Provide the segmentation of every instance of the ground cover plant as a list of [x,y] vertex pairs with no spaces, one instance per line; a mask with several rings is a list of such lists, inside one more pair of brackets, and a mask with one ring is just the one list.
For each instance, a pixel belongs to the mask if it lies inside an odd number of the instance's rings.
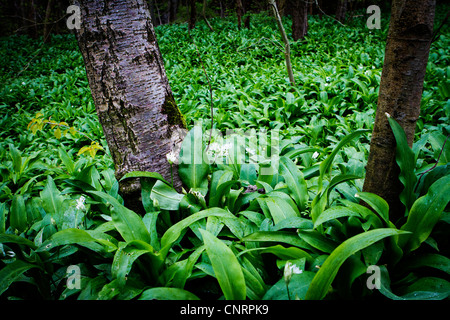
[[[143,216],[125,207],[114,174],[114,168],[96,113],[86,78],[83,62],[73,35],[54,35],[48,45],[19,36],[1,38],[0,136],[0,299],[345,299],[447,299],[449,295],[449,171],[450,145],[448,141],[450,108],[449,28],[444,26],[438,39],[432,44],[415,142],[412,149],[407,145],[404,132],[392,118],[388,120],[397,142],[397,161],[404,190],[400,198],[408,210],[402,220],[390,221],[388,203],[374,194],[361,192],[383,61],[387,24],[380,30],[370,30],[357,18],[344,27],[329,19],[311,18],[306,41],[291,43],[292,61],[298,86],[289,85],[275,22],[265,15],[253,15],[251,28],[238,31],[234,19],[210,19],[216,33],[200,22],[189,37],[186,24],[163,25],[155,28],[172,90],[189,127],[178,157],[167,159],[177,164],[185,189],[180,194],[156,172],[132,172],[121,179],[141,178]],[[210,118],[209,81],[213,90],[213,122]],[[379,277],[371,278],[370,269],[379,272]],[[276,162],[279,170],[269,169]]]

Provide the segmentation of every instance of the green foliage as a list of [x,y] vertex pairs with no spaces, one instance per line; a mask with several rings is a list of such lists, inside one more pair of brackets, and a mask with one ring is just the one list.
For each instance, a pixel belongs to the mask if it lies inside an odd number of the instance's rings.
[[[285,74],[283,57],[277,44],[277,29],[262,14],[252,18],[252,29],[238,31],[234,21],[212,19],[213,27],[221,32],[212,32],[200,21],[192,32],[213,87],[214,125],[209,147],[210,121],[201,121],[210,117],[208,86],[194,46],[184,24],[161,25],[156,30],[166,69],[177,102],[186,118],[190,130],[181,147],[178,170],[185,189],[178,193],[159,173],[138,171],[126,174],[122,179],[140,178],[142,203],[145,212],[142,216],[125,207],[114,172],[114,167],[96,115],[86,78],[82,59],[73,36],[53,36],[52,45],[44,45],[39,56],[27,66],[27,57],[36,50],[37,42],[21,37],[1,38],[0,51],[18,48],[17,60],[6,54],[1,62],[0,119],[0,293],[1,299],[177,299],[366,299],[384,297],[391,299],[446,299],[449,295],[448,209],[450,144],[447,139],[450,110],[446,84],[450,75],[447,30],[433,43],[424,86],[423,108],[413,148],[405,144],[404,133],[393,119],[388,120],[398,143],[396,157],[404,190],[400,198],[407,208],[404,219],[390,222],[388,204],[381,197],[361,191],[382,66],[385,33],[367,30],[358,18],[345,27],[312,17],[306,41],[291,44],[294,75],[301,86],[291,87]],[[381,271],[381,285],[379,291],[367,288],[367,267],[378,265]],[[68,269],[76,265],[81,272],[80,287],[69,286]],[[289,266],[295,266],[287,282]],[[290,29],[289,20],[284,20],[286,30]]]

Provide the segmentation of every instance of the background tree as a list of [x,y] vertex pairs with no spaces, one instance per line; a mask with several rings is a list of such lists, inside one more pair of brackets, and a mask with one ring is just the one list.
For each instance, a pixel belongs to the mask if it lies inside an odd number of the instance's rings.
[[194,0],[190,0],[190,13],[188,26],[189,30],[193,30],[191,29],[195,28],[196,20],[196,14],[197,16],[196,9],[196,1]]
[[377,194],[385,199],[389,203],[392,222],[404,217],[404,208],[399,199],[403,187],[398,177],[399,173],[399,168],[396,163],[396,142],[385,114],[388,113],[402,126],[405,131],[409,145],[413,144],[416,122],[420,113],[420,105],[424,79],[433,32],[435,0],[412,1],[402,0],[393,0],[391,17],[385,52],[385,57],[380,86],[376,117],[370,147],[370,152],[366,169],[366,175],[363,190]]
[[305,0],[289,0],[289,5],[291,9],[292,17],[292,34],[294,41],[301,39],[307,34],[308,26],[307,16],[308,12],[308,2]]
[[[85,63],[87,76],[99,119],[102,126],[115,167],[117,180],[128,172],[137,170],[158,172],[170,182],[171,168],[165,157],[182,138],[173,133],[186,126],[183,117],[175,103],[167,77],[147,6],[146,1],[109,0],[102,2],[94,0],[81,0],[77,2],[81,9],[82,20],[81,29],[77,31],[77,40]],[[128,206],[134,209],[141,205],[139,198],[139,181],[120,183],[120,189]],[[174,186],[180,190],[181,183],[175,169],[174,176]]]

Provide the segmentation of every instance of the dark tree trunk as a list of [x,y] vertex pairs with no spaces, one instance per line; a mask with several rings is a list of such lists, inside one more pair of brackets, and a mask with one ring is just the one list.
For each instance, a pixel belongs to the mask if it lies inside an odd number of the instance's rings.
[[178,5],[177,0],[169,0],[169,23],[173,23],[176,19],[177,9]]
[[308,8],[308,3],[303,0],[291,0],[289,2],[292,12],[292,30],[293,40],[296,41],[303,38],[307,34],[308,26],[307,16]]
[[242,22],[243,9],[242,2],[241,0],[236,0],[236,8],[238,23],[238,29],[241,30]]
[[188,27],[190,31],[191,30],[194,28],[195,28],[196,20],[196,0],[190,0],[190,14]]
[[347,8],[347,4],[348,0],[339,0],[337,6],[336,15],[336,19],[341,22],[344,22],[346,16]]
[[385,58],[379,92],[378,104],[370,148],[370,152],[366,169],[366,175],[363,190],[377,194],[385,199],[390,207],[391,221],[395,222],[404,216],[405,209],[399,199],[403,187],[398,178],[399,170],[395,160],[396,148],[396,142],[386,117],[385,113],[389,113],[404,128],[410,147],[413,142],[416,124],[420,111],[420,104],[433,29],[435,5],[435,0],[412,1],[400,0],[393,0],[392,11],[385,52]]
[[[82,18],[81,29],[77,31],[77,40],[84,59],[88,79],[98,116],[104,132],[115,167],[117,180],[129,172],[136,170],[158,172],[167,180],[171,180],[171,168],[165,156],[183,139],[175,134],[187,125],[175,102],[168,81],[148,9],[145,0],[111,0],[107,1],[81,0],[76,4],[80,5]],[[120,184],[120,190],[128,207],[138,211],[141,204],[139,200],[140,182],[133,180]],[[174,186],[178,189],[182,188],[176,169],[174,175]]]

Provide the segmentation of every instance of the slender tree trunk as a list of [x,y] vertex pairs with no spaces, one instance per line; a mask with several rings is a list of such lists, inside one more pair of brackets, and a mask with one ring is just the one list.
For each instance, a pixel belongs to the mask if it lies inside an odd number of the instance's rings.
[[419,116],[423,84],[432,36],[435,6],[435,0],[412,1],[402,0],[393,0],[391,18],[385,52],[385,58],[379,92],[378,104],[370,148],[370,152],[366,169],[366,175],[363,190],[377,194],[385,199],[390,205],[391,220],[394,222],[403,217],[405,210],[399,199],[403,187],[398,178],[399,170],[395,160],[396,148],[395,139],[386,117],[385,113],[389,113],[404,128],[410,147],[413,142],[416,125],[416,121]]
[[[183,117],[175,103],[165,70],[148,9],[145,0],[109,0],[105,1],[89,0],[80,0],[75,3],[80,6],[82,19],[81,29],[77,31],[77,40],[84,59],[88,79],[96,109],[115,165],[116,178],[120,179],[126,173],[136,170],[158,172],[169,182],[171,178],[171,167],[167,161],[166,155],[183,139],[178,134],[186,125]],[[125,180],[120,185],[120,190],[128,207],[137,210],[141,204],[139,200],[139,182],[134,180]],[[181,189],[181,182],[175,169],[174,172],[174,187]]]
[[242,20],[243,10],[242,1],[240,0],[236,0],[236,8],[238,23],[238,30],[241,30]]
[[190,15],[188,27],[190,31],[191,30],[194,28],[195,28],[196,20],[196,0],[190,0]]
[[292,30],[293,40],[296,41],[303,38],[307,34],[308,24],[307,17],[308,7],[308,3],[303,0],[290,0],[290,5],[292,13]]
[[337,7],[336,14],[336,19],[341,22],[344,22],[347,10],[347,0],[339,0]]
[[49,23],[50,17],[52,4],[52,0],[48,0],[46,10],[44,22],[44,24],[43,39],[44,43],[48,43],[49,39],[49,32],[50,34]]
[[269,0],[269,4],[272,8],[279,28],[285,45],[285,53],[284,51],[285,56],[286,66],[291,85],[295,85],[295,80],[293,74],[292,66],[290,58],[290,45],[285,30],[283,26],[282,21],[280,16],[276,5],[275,0]]

